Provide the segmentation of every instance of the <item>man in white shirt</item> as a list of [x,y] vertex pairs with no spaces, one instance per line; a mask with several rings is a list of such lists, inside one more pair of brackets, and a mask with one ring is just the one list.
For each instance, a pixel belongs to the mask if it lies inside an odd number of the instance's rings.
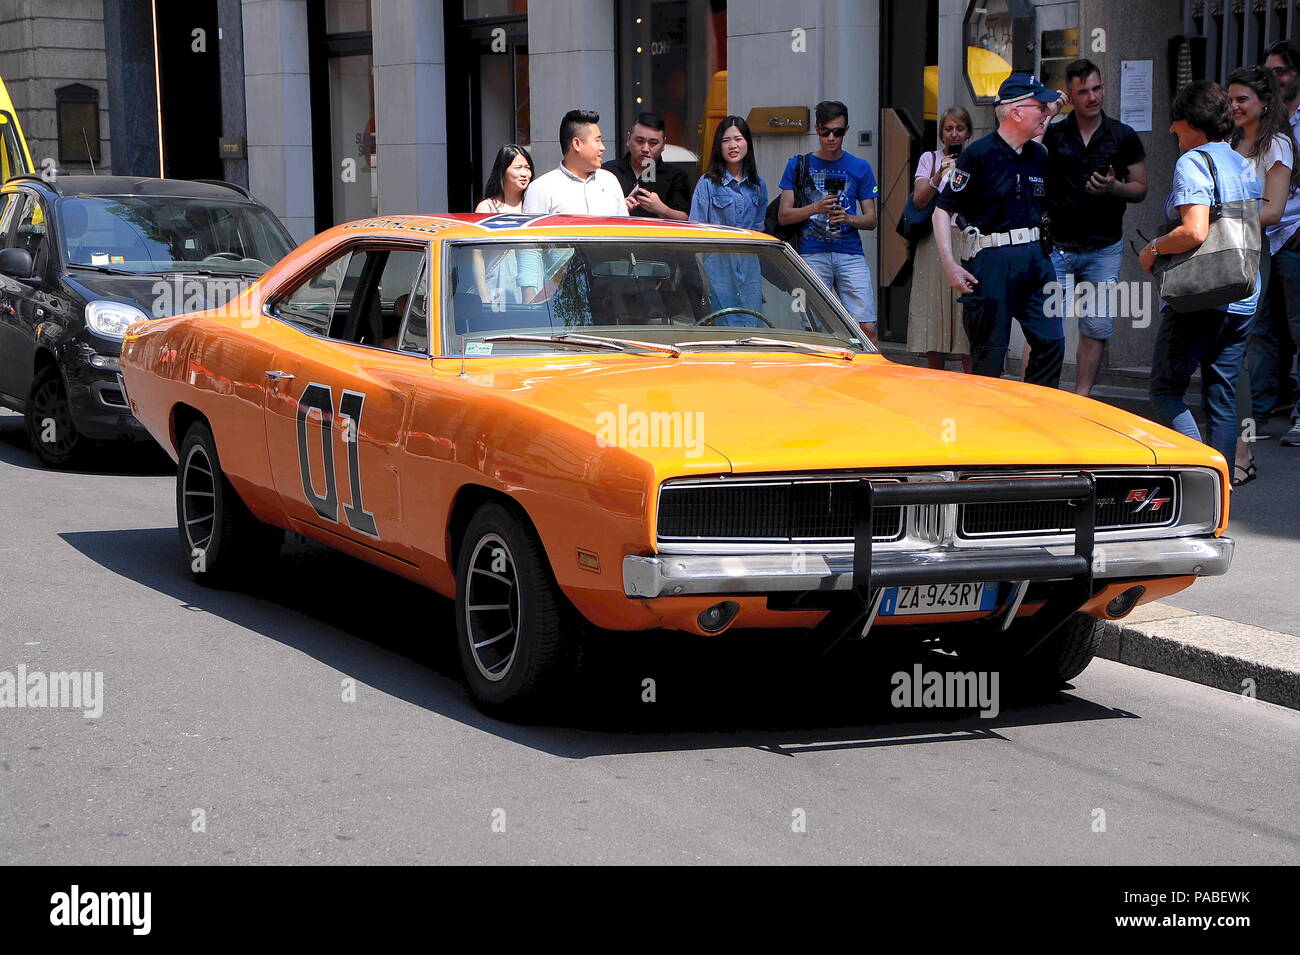
[[522,212],[537,214],[580,214],[604,216],[628,216],[628,210],[619,181],[612,173],[601,168],[605,147],[598,123],[600,115],[594,111],[574,109],[565,114],[560,127],[560,140],[563,156],[561,165],[533,181],[525,193]]

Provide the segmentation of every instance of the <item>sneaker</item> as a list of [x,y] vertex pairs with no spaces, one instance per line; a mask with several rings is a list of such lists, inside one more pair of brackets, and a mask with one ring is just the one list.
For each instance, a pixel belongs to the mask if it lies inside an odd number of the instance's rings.
[[1300,446],[1300,418],[1292,419],[1292,427],[1280,438],[1280,444],[1286,446]]

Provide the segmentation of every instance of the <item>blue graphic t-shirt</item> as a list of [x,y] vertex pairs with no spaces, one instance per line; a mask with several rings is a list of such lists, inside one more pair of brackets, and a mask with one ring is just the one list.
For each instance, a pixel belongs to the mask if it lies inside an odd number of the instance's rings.
[[[840,194],[840,202],[847,214],[854,215],[860,211],[859,202],[878,199],[879,190],[870,163],[845,151],[837,161],[829,162],[809,153],[809,170],[814,186],[811,201],[818,201],[826,195],[825,183],[828,176],[844,176],[845,189]],[[838,234],[831,232],[827,214],[817,214],[802,224],[800,252],[804,254],[827,252],[862,255],[863,248],[858,231],[845,223],[840,223]],[[798,157],[793,155],[787,163],[779,184],[781,189],[795,189],[795,173]]]

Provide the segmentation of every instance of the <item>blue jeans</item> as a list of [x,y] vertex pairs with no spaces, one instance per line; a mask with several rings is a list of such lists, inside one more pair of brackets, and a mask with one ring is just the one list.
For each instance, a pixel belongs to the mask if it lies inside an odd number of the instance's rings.
[[869,268],[864,255],[828,252],[802,254],[803,260],[830,290],[834,293],[851,316],[861,325],[877,323],[875,293]]
[[1026,244],[983,249],[962,265],[979,280],[973,291],[958,297],[963,308],[962,317],[971,347],[973,373],[1000,378],[1004,368],[1013,319],[1017,319],[1032,350],[1024,381],[1052,388],[1058,387],[1064,355],[1064,335],[1061,317],[1047,314],[1048,285],[1055,279],[1052,265],[1037,242]]
[[[1292,343],[1300,343],[1300,251],[1282,248],[1272,258],[1272,275],[1267,298],[1262,297],[1249,346],[1248,364],[1250,368],[1252,397],[1251,411],[1259,427],[1267,421],[1277,398],[1281,376],[1289,374],[1293,366],[1291,362],[1282,360],[1288,332]],[[1289,417],[1293,420],[1300,418],[1300,390],[1297,390],[1295,404]],[[1300,376],[1300,353],[1295,366]]]
[[1122,239],[1112,245],[1092,251],[1068,251],[1059,247],[1053,250],[1051,257],[1057,281],[1062,288],[1068,316],[1075,316],[1075,282],[1087,282],[1092,284],[1091,293],[1082,301],[1086,304],[1091,301],[1093,306],[1080,309],[1077,314],[1081,334],[1093,339],[1106,340],[1112,336],[1114,316],[1109,313],[1115,298],[1108,287],[1118,282],[1121,267],[1124,244]]
[[[1197,441],[1203,441],[1221,453],[1230,465],[1234,460],[1237,436],[1235,401],[1236,381],[1254,314],[1239,314],[1218,310],[1186,313],[1162,312],[1156,339],[1149,392],[1158,421]],[[1185,400],[1191,377],[1199,367],[1202,377],[1203,407],[1209,436],[1205,440]]]

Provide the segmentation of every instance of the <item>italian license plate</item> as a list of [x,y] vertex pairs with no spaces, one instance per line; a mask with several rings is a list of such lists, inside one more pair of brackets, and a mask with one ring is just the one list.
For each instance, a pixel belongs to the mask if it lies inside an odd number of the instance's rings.
[[981,582],[899,586],[887,588],[882,598],[878,616],[884,616],[967,612],[992,610],[996,605],[997,585]]

